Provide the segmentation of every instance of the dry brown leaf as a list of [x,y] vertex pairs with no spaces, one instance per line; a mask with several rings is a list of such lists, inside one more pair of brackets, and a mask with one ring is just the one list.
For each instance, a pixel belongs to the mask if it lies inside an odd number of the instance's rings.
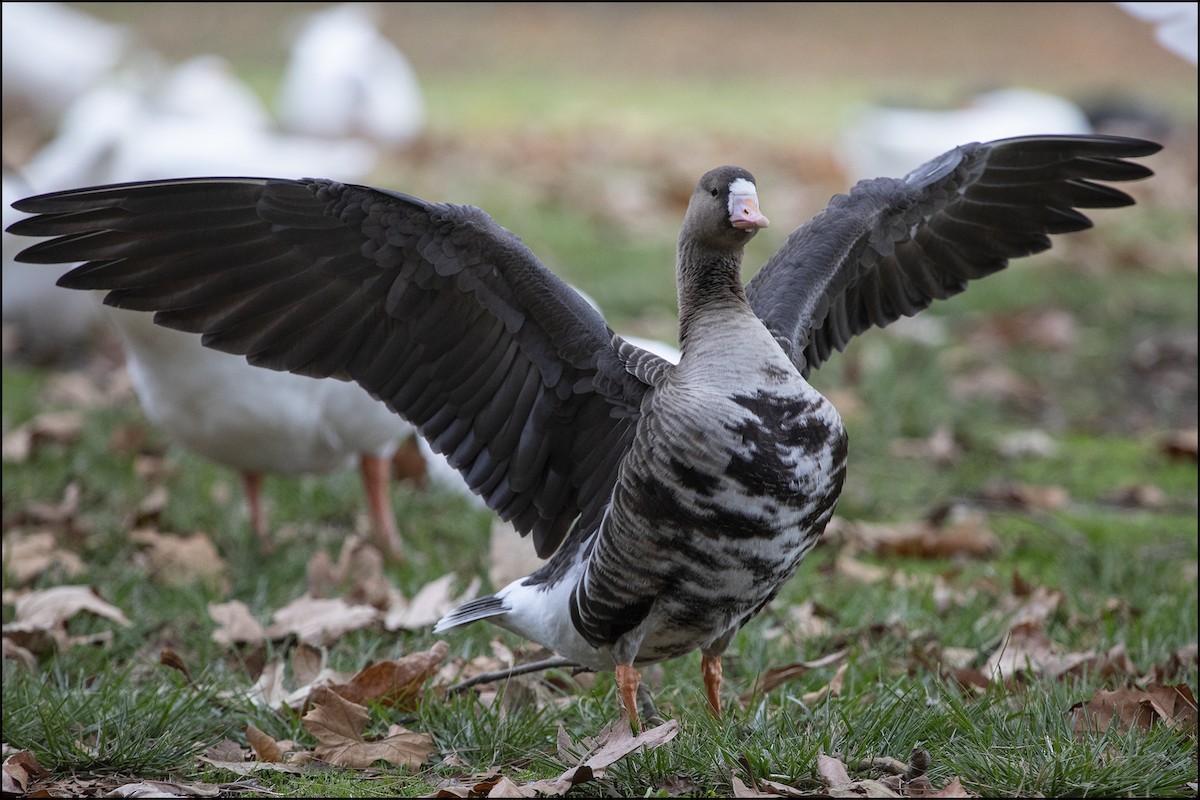
[[985,397],[993,399],[1008,399],[1022,406],[1027,405],[1042,398],[1043,392],[1037,384],[1008,368],[990,364],[953,377],[950,382],[950,393],[958,399],[968,399],[976,397]]
[[827,667],[844,660],[849,653],[849,649],[843,649],[811,661],[797,662],[781,667],[772,668],[760,674],[751,690],[742,695],[741,700],[743,704],[751,702],[754,697],[764,694],[786,682],[800,677],[812,670]]
[[433,749],[433,738],[428,734],[409,731],[398,725],[392,725],[384,739],[366,741],[361,737],[368,720],[368,712],[365,707],[348,701],[326,687],[320,687],[312,694],[312,707],[300,722],[319,740],[315,753],[317,758],[339,766],[363,769],[380,760],[399,766],[415,769],[427,760]]
[[[506,776],[501,776],[488,790],[485,797],[510,798],[533,798],[539,796],[539,789],[532,784],[521,785],[516,783]],[[550,794],[559,794],[562,792],[553,792]]]
[[272,771],[293,774],[302,774],[306,771],[301,767],[296,765],[256,761],[233,761],[216,759],[208,757],[199,757],[199,761],[217,768],[229,771],[242,776],[250,776],[257,772]]
[[876,583],[887,578],[889,572],[881,567],[867,564],[853,557],[850,553],[849,548],[844,548],[837,556],[835,562],[835,570],[840,575],[854,581],[869,584]]
[[204,754],[207,758],[219,761],[241,762],[246,760],[249,756],[249,751],[241,747],[236,741],[226,738],[217,744],[207,749]]
[[978,796],[964,788],[959,778],[955,776],[940,790],[926,796],[932,798],[973,798]]
[[3,658],[18,661],[27,669],[35,669],[37,665],[37,660],[32,651],[22,646],[12,639],[6,636],[2,640],[2,646]]
[[[539,780],[516,786],[520,794],[505,794],[511,787],[500,788],[498,783],[487,796],[557,796],[565,793],[575,786],[603,776],[606,768],[630,753],[643,748],[647,750],[654,749],[668,743],[678,734],[679,726],[677,721],[671,720],[657,727],[644,730],[639,735],[634,736],[627,719],[619,718],[602,729],[592,742],[585,741],[569,744],[560,740],[560,752],[593,752],[582,764],[567,770],[556,778]],[[532,791],[536,794],[525,794]]]
[[984,500],[1011,508],[1050,511],[1058,510],[1066,507],[1070,502],[1070,496],[1066,489],[1057,485],[1040,486],[1012,483],[1002,483],[985,488],[981,495]]
[[14,518],[15,522],[27,523],[36,526],[47,526],[72,532],[76,531],[85,522],[79,518],[80,502],[82,491],[78,482],[71,482],[64,488],[62,498],[56,504],[36,501],[30,502],[20,508]]
[[66,649],[75,644],[103,643],[107,637],[99,634],[89,637],[69,637],[65,624],[78,613],[87,612],[113,621],[125,627],[133,625],[119,609],[105,601],[93,587],[78,585],[69,585],[34,591],[16,599],[14,621],[3,626],[3,633],[16,644],[35,653],[46,652],[48,648]]
[[83,412],[76,410],[41,413],[29,421],[6,434],[0,444],[0,454],[5,462],[22,463],[27,461],[35,448],[48,443],[68,445],[77,441],[83,430],[85,419]]
[[[435,798],[471,798],[486,797],[493,787],[502,780],[508,780],[497,773],[489,773],[467,779],[466,782],[453,781],[447,782],[440,786],[437,792],[431,795]],[[452,756],[443,760],[442,765],[447,766],[452,760],[456,760],[456,756]],[[454,765],[461,766],[461,764],[455,763]]]
[[226,566],[209,537],[200,533],[188,536],[163,535],[152,529],[139,529],[130,534],[130,540],[147,548],[143,553],[150,578],[164,585],[175,587],[185,587],[198,581],[227,592],[229,581],[225,575]]
[[18,586],[25,585],[52,569],[58,569],[68,578],[73,577],[84,570],[83,560],[75,553],[59,549],[54,534],[48,531],[40,531],[25,536],[17,529],[6,534],[3,546],[3,559],[4,571],[13,578],[13,583]]
[[266,630],[269,639],[281,638],[294,633],[301,642],[321,646],[328,646],[346,633],[373,625],[380,619],[380,612],[371,606],[351,605],[340,599],[320,599],[311,597],[306,594],[274,613],[272,625]]
[[806,706],[811,708],[823,702],[829,697],[838,697],[843,687],[845,674],[849,663],[843,663],[838,669],[830,683],[819,689],[802,695],[801,702]]
[[350,702],[364,706],[370,700],[385,706],[408,710],[416,706],[423,685],[438,669],[449,651],[449,644],[444,641],[438,641],[427,651],[407,655],[396,660],[376,663],[361,670],[345,683],[329,684],[329,688]]
[[273,660],[266,664],[258,679],[246,694],[246,699],[256,706],[277,709],[285,705],[288,694],[285,688],[285,664],[280,660]]
[[291,652],[291,670],[293,681],[297,686],[311,685],[318,680],[326,669],[328,651],[324,648],[320,648],[305,644],[298,644]]
[[395,590],[385,575],[383,568],[384,559],[378,549],[361,536],[353,535],[345,538],[336,565],[324,550],[319,551],[310,559],[307,569],[309,595],[313,597],[328,597],[339,595],[349,602],[385,609],[391,604]]
[[1063,597],[1060,591],[1040,586],[1030,587],[1021,580],[1019,575],[1014,574],[1014,595],[1003,599],[998,607],[981,618],[981,624],[988,623],[994,620],[1004,620],[1010,628],[1020,625],[1031,625],[1040,626],[1048,622],[1061,603]]
[[787,797],[806,797],[811,796],[811,792],[808,792],[789,785],[774,781],[764,778],[758,777],[754,779],[761,790],[769,790],[775,792],[778,796]]
[[957,557],[982,558],[993,554],[1000,548],[996,535],[985,527],[982,517],[972,516],[943,527],[924,521],[876,524],[861,522],[846,523],[845,534],[847,545],[882,557],[951,558]]
[[1182,460],[1198,461],[1198,447],[1200,447],[1200,434],[1196,428],[1173,431],[1162,438],[1160,442],[1160,448],[1163,453],[1172,458]]
[[49,775],[49,771],[42,767],[32,752],[28,750],[20,750],[4,758],[2,769],[3,795],[7,797],[18,795],[25,795],[34,781]]
[[1167,493],[1159,487],[1149,484],[1132,484],[1123,486],[1102,495],[1099,499],[1102,503],[1106,503],[1126,508],[1149,509],[1161,509],[1166,506],[1168,498]]
[[1197,643],[1193,642],[1176,650],[1166,662],[1162,664],[1154,665],[1149,674],[1145,679],[1146,682],[1159,683],[1174,679],[1185,669],[1197,664],[1198,652]]
[[128,798],[179,798],[202,797],[217,797],[221,793],[219,787],[212,784],[202,783],[189,783],[162,781],[142,781],[122,785],[111,790],[106,796]]
[[284,761],[284,751],[276,740],[262,731],[252,724],[248,724],[245,730],[246,737],[254,752],[258,762],[279,763]]
[[267,641],[266,631],[254,618],[245,603],[236,600],[223,603],[209,603],[208,610],[210,616],[219,626],[212,634],[213,640],[227,649],[240,644],[260,644]]
[[940,464],[950,464],[959,460],[963,454],[963,450],[956,441],[952,430],[947,426],[938,426],[927,439],[897,438],[892,440],[889,446],[889,452],[894,457],[930,461]]
[[747,785],[735,775],[730,778],[733,798],[775,798],[782,797],[783,795],[767,792],[763,792]]
[[1121,643],[1106,652],[1061,652],[1059,645],[1050,640],[1039,622],[1025,622],[1013,627],[999,648],[988,659],[983,671],[994,680],[1006,681],[1025,671],[1052,677],[1078,673],[1084,670],[1099,674],[1132,674],[1133,667]]
[[1091,700],[1075,704],[1067,712],[1075,734],[1080,735],[1091,732],[1104,733],[1115,723],[1122,732],[1134,729],[1147,732],[1155,724],[1163,724],[1190,733],[1195,733],[1197,722],[1196,700],[1186,684],[1171,686],[1153,684],[1144,689],[1122,687],[1115,690],[1098,690]]
[[457,596],[452,595],[451,588],[456,578],[451,572],[423,586],[409,602],[397,594],[391,598],[391,603],[384,620],[384,626],[387,631],[406,630],[416,630],[431,626],[452,609],[474,598],[481,584],[478,578],[473,579],[469,586]]

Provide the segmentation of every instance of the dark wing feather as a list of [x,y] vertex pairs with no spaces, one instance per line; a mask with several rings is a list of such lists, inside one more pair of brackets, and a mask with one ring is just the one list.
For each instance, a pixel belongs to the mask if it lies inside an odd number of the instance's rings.
[[532,537],[541,556],[555,551],[578,516],[581,530],[590,530],[601,516],[648,387],[629,372],[613,346],[613,334],[598,313],[562,281],[545,269],[523,243],[477,208],[429,203],[397,193],[327,181],[232,178],[158,181],[61,192],[19,201],[14,207],[37,215],[12,225],[13,234],[59,237],[30,247],[17,258],[30,263],[89,262],[67,273],[59,283],[70,288],[108,290],[107,304],[154,312],[157,323],[202,335],[206,346],[245,356],[256,365],[312,376],[352,379],[411,421],[501,516]]
[[863,331],[921,311],[935,301],[964,291],[968,282],[1003,269],[1011,258],[1034,254],[1050,247],[1049,235],[1090,228],[1090,219],[1074,209],[1119,207],[1134,203],[1127,194],[1094,181],[1126,181],[1149,177],[1151,170],[1123,159],[1150,155],[1162,148],[1153,142],[1114,136],[1034,136],[963,145],[928,162],[902,179],[881,178],[859,182],[848,195],[836,195],[825,210],[795,232],[747,285],[747,293],[753,309],[805,375]]

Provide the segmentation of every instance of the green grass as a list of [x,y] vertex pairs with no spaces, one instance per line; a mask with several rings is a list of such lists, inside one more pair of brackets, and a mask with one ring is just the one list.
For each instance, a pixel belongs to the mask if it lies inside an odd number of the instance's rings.
[[[1117,399],[1105,387],[1112,359],[1071,358],[1063,371],[1046,368],[1061,355],[1017,347],[1004,362],[1042,381],[1066,417],[1055,432],[1061,450],[1052,458],[999,459],[994,438],[1038,423],[1037,413],[996,400],[957,402],[946,390],[951,374],[937,350],[874,333],[856,346],[878,349],[854,386],[869,411],[851,421],[852,473],[839,513],[866,520],[913,519],[942,503],[967,500],[995,480],[1062,485],[1074,502],[1052,513],[992,509],[986,521],[1002,542],[999,556],[974,562],[862,558],[902,574],[938,574],[965,598],[960,606],[941,611],[926,588],[850,582],[834,569],[835,548],[819,547],[774,604],[736,638],[725,661],[729,697],[747,690],[763,670],[848,647],[851,653],[844,692],[809,710],[798,699],[830,681],[835,668],[818,669],[715,721],[705,715],[696,654],[662,666],[658,708],[684,726],[676,742],[653,752],[629,757],[574,793],[662,797],[684,785],[700,796],[722,796],[744,755],[757,775],[817,790],[816,754],[839,753],[848,762],[880,754],[904,758],[915,745],[931,751],[935,786],[956,775],[982,795],[1185,795],[1196,773],[1195,738],[1166,728],[1075,738],[1063,714],[1070,706],[1122,681],[1091,675],[1061,681],[1036,679],[1011,693],[996,686],[980,698],[948,684],[913,657],[914,648],[931,644],[975,650],[980,665],[1005,632],[1001,621],[979,624],[1005,595],[1011,574],[1063,592],[1063,605],[1047,625],[1047,635],[1066,649],[1101,652],[1121,643],[1144,672],[1196,638],[1196,465],[1167,458],[1145,431],[1093,431],[1093,414]],[[149,580],[127,536],[129,514],[148,490],[134,474],[132,455],[111,452],[108,441],[116,427],[142,424],[136,404],[128,402],[90,413],[79,444],[39,449],[29,462],[4,469],[5,522],[31,501],[56,502],[71,481],[80,484],[87,532],[77,544],[89,566],[75,581],[95,585],[134,622],[103,648],[76,648],[42,660],[38,673],[4,662],[4,732],[9,745],[31,748],[54,773],[231,780],[194,760],[195,753],[227,735],[240,742],[246,723],[309,747],[314,742],[295,717],[217,700],[217,690],[249,685],[253,677],[211,641],[207,602],[241,598],[261,620],[300,592],[310,554],[322,547],[334,554],[362,508],[357,476],[268,482],[274,522],[292,536],[273,559],[261,560],[248,533],[234,477],[151,436],[147,449],[166,452],[170,501],[159,523],[164,530],[210,532],[228,563],[232,590],[167,587]],[[603,675],[562,708],[484,708],[472,695],[429,700],[407,715],[377,709],[373,732],[394,721],[434,735],[434,759],[418,774],[386,769],[370,776],[342,770],[255,776],[262,789],[300,796],[417,796],[465,773],[501,772],[516,780],[551,777],[566,769],[553,744],[560,724],[575,738],[596,733],[616,712],[612,676]],[[1086,322],[1098,298],[1114,296],[1098,335],[1118,352],[1144,325],[1186,325],[1195,305],[1179,299],[1195,275],[1082,277],[1063,265],[1047,264],[1033,292],[1022,297],[1019,270],[992,279],[994,292],[970,292],[938,312],[960,332],[991,315],[1062,304]],[[397,486],[393,497],[409,546],[421,559],[388,572],[406,594],[447,570],[466,577],[486,571],[486,517],[455,496]],[[330,650],[331,665],[345,671],[430,646],[430,634],[360,635],[347,636]],[[924,436],[943,421],[965,436],[965,456],[951,467],[890,457],[887,443],[898,435]],[[50,373],[10,365],[4,372],[6,421],[11,427],[43,408],[38,398]],[[1132,482],[1158,485],[1169,500],[1160,510],[1117,510],[1098,502],[1107,491]],[[791,629],[787,608],[810,597],[831,615],[829,633],[801,640]],[[479,625],[448,636],[454,656],[486,654],[497,631]],[[156,662],[159,647],[170,646],[203,675],[192,688]],[[845,384],[837,358],[815,378],[831,390]],[[108,623],[74,620],[72,634],[108,630]],[[1196,686],[1195,665],[1175,679]]]
[[[877,331],[862,337],[812,376],[818,389],[852,395],[862,410],[846,408],[851,469],[838,514],[870,522],[917,519],[951,503],[974,506],[1001,542],[998,554],[979,561],[860,557],[903,576],[939,577],[962,600],[943,608],[925,583],[853,582],[837,571],[835,546],[819,546],[772,605],[736,637],[725,659],[728,712],[720,721],[706,715],[696,653],[647,671],[662,715],[681,721],[681,733],[670,745],[617,762],[602,781],[577,787],[573,796],[727,796],[743,756],[755,774],[817,792],[816,755],[907,757],[915,745],[930,750],[935,787],[954,777],[984,796],[1189,796],[1197,774],[1196,737],[1167,728],[1075,737],[1064,714],[1073,705],[1129,679],[1091,674],[972,693],[950,683],[916,655],[932,647],[967,648],[981,667],[1007,629],[989,614],[1008,597],[1013,574],[1064,595],[1045,632],[1065,650],[1102,652],[1122,643],[1143,675],[1197,638],[1197,464],[1170,459],[1157,444],[1163,432],[1195,423],[1194,357],[1190,390],[1133,369],[1135,352],[1148,336],[1196,330],[1195,205],[1181,208],[1150,205],[1097,214],[1101,250],[1142,256],[1113,265],[1092,264],[1061,239],[1050,254],[1024,261],[925,313],[942,323],[947,341],[936,348]],[[195,755],[226,736],[244,746],[247,723],[308,748],[316,742],[295,716],[231,701],[224,692],[246,689],[254,680],[247,654],[229,654],[212,641],[208,603],[238,598],[261,622],[304,590],[308,560],[321,548],[334,556],[363,513],[362,489],[354,472],[318,479],[269,478],[266,489],[279,548],[269,560],[261,557],[248,529],[236,476],[168,444],[131,400],[89,413],[79,442],[38,448],[30,460],[3,469],[4,528],[8,537],[31,503],[57,504],[72,483],[81,489],[80,518],[58,543],[81,554],[87,570],[69,581],[94,586],[134,623],[127,629],[83,616],[70,622],[72,635],[112,631],[111,642],[41,657],[35,671],[4,660],[3,732],[7,744],[32,750],[52,773],[230,782],[237,777],[197,762]],[[649,141],[682,129],[717,137],[753,130],[752,147],[829,140],[865,87],[854,78],[797,84],[790,104],[778,100],[788,87],[716,81],[699,90],[680,80],[649,80],[634,87],[597,77],[540,75],[531,91],[527,72],[502,68],[487,76],[431,75],[428,81],[433,131],[489,145],[489,131],[527,143],[604,124]],[[571,765],[556,754],[559,726],[573,739],[594,735],[617,713],[612,676],[605,674],[589,689],[566,692],[563,706],[485,705],[473,694],[428,698],[411,713],[374,709],[369,733],[381,734],[392,721],[434,736],[434,755],[423,769],[256,774],[252,786],[286,796],[423,796],[444,780],[498,771],[517,781],[553,777]],[[648,329],[672,338],[674,228],[650,235],[632,232],[510,177],[518,168],[462,174],[406,164],[381,184],[432,198],[479,204],[520,235],[548,265],[593,295],[619,330]],[[395,486],[392,501],[412,559],[387,575],[408,596],[440,574],[486,575],[489,517],[452,494]],[[151,488],[135,469],[135,455],[112,447],[114,431],[131,426],[148,429],[144,452],[165,453],[168,503],[156,525],[165,532],[210,534],[228,566],[229,587],[172,587],[152,580],[129,534],[135,509]],[[966,342],[979,329],[1015,314],[1063,309],[1074,319],[1079,340],[1065,352],[1014,342],[982,355]],[[742,707],[731,702],[771,668],[844,649],[850,652],[843,692],[810,709],[800,699],[830,682],[837,667],[817,668]],[[426,632],[349,634],[329,648],[330,667],[345,671],[428,648],[436,639]],[[5,432],[47,409],[44,392],[53,373],[9,363],[2,370]],[[1000,394],[958,399],[953,384],[971,364],[1003,365],[1038,389],[1036,401],[1022,403]],[[1051,512],[981,505],[980,493],[999,482],[1062,486],[1072,502]],[[951,465],[896,458],[889,449],[896,437],[925,437],[947,425],[964,450]],[[996,446],[1007,433],[1045,430],[1060,447],[1051,458],[1002,458]],[[447,635],[453,657],[489,655],[493,638],[518,648],[518,638],[479,624]],[[1161,508],[1120,509],[1104,501],[1110,492],[1132,484],[1155,485],[1167,498]],[[787,612],[809,598],[823,611],[829,630],[803,638]],[[178,653],[194,674],[193,685],[157,661],[164,646]],[[747,263],[762,263],[777,241],[764,235],[753,243]],[[269,96],[278,74],[251,71],[256,87]],[[1196,665],[1170,679],[1197,688]],[[66,582],[50,572],[32,583],[38,589]],[[625,141],[612,161],[643,155]],[[264,657],[286,656],[288,643],[276,643]],[[1194,122],[1194,91],[1180,112]],[[737,117],[711,113],[735,105]]]

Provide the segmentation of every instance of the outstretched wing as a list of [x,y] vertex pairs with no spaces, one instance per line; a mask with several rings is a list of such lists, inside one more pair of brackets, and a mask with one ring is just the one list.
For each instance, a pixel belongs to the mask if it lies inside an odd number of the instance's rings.
[[1123,159],[1151,155],[1162,148],[1155,143],[1118,136],[1021,136],[960,146],[926,163],[902,179],[881,178],[859,182],[848,195],[835,196],[828,207],[807,224],[797,229],[746,286],[751,306],[805,375],[823,363],[834,349],[842,350],[851,338],[873,326],[883,326],[964,290],[969,282],[1005,268],[1009,259],[1039,252],[1052,246],[1048,235],[1087,229],[1093,223],[1076,209],[1126,206],[1135,202],[1127,194],[1094,181],[1126,181],[1149,177],[1150,169]]
[[196,178],[116,185],[54,193],[19,201],[14,207],[37,215],[12,225],[11,233],[58,237],[29,247],[17,258],[29,263],[89,262],[67,273],[59,283],[70,288],[107,290],[106,304],[155,313],[160,325],[203,334],[204,345],[246,356],[252,364],[312,376],[352,379],[414,424],[500,516],[532,536],[539,555],[553,553],[578,515],[585,529],[602,514],[648,387],[629,372],[613,347],[613,334],[599,314],[564,282],[545,269],[522,242],[477,208],[430,203],[398,193],[314,179]]

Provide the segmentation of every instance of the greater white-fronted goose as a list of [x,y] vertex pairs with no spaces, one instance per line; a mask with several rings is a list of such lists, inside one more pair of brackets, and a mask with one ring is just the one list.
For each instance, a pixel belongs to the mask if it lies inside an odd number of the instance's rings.
[[1160,146],[1142,140],[1101,136],[1034,136],[957,147],[901,178],[863,181],[794,233],[745,288],[740,276],[744,245],[768,221],[759,211],[755,180],[744,168],[721,167],[704,174],[693,193],[679,237],[677,263],[680,359],[677,366],[617,337],[597,311],[542,265],[521,241],[477,208],[429,202],[395,192],[314,179],[198,178],[82,189],[21,200],[16,207],[38,215],[10,227],[15,234],[57,237],[26,249],[20,258],[33,263],[89,262],[63,277],[65,287],[108,290],[108,304],[156,313],[159,324],[203,334],[203,343],[275,369],[355,380],[412,422],[498,514],[532,539],[547,563],[529,576],[454,610],[435,631],[486,618],[594,669],[615,669],[622,703],[636,725],[637,666],[699,650],[709,703],[719,714],[720,658],[736,631],[772,599],[816,542],[834,508],[845,475],[846,440],[838,413],[804,378],[857,333],[919,311],[1019,257],[1049,248],[1049,234],[1081,230],[1092,223],[1076,209],[1131,205],[1130,196],[1096,182],[1146,178],[1151,170],[1125,159],[1153,154]]

